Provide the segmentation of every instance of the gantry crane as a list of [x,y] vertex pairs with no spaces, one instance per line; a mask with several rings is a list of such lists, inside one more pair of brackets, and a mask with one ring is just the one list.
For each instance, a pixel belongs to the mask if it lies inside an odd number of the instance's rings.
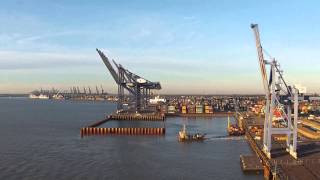
[[96,49],[101,58],[108,69],[113,78],[118,85],[118,104],[117,108],[118,112],[124,111],[123,110],[123,104],[125,103],[124,94],[124,90],[126,89],[130,94],[134,96],[134,100],[131,102],[136,112],[141,112],[141,110],[145,110],[147,108],[148,102],[150,98],[151,93],[150,90],[160,90],[161,86],[159,82],[152,82],[133,73],[126,69],[120,64],[117,64],[113,59],[113,62],[117,69],[117,71],[114,69],[109,60],[104,54],[103,52],[97,49]]
[[[273,58],[269,61],[264,59],[263,50],[260,40],[259,30],[257,24],[252,24],[251,27],[253,29],[255,37],[261,74],[266,98],[265,115],[264,126],[263,149],[267,157],[271,158],[272,139],[272,135],[279,134],[287,136],[286,150],[295,158],[297,158],[297,132],[298,110],[298,96],[299,92],[297,88],[288,86],[284,80],[283,75],[283,71],[280,70],[280,66],[277,61]],[[278,127],[274,127],[272,122],[276,117],[278,120],[282,120],[285,124]],[[270,74],[269,79],[267,76],[266,64],[270,66]],[[275,115],[275,111],[280,111],[277,116]],[[292,116],[292,108],[293,110],[293,119]]]

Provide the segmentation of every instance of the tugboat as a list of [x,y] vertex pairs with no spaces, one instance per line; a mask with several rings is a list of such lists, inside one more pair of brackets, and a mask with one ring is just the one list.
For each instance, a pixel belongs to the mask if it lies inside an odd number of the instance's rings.
[[188,134],[186,130],[186,126],[184,123],[182,130],[180,131],[179,132],[178,140],[181,141],[203,141],[205,138],[205,134],[195,133],[197,134]]

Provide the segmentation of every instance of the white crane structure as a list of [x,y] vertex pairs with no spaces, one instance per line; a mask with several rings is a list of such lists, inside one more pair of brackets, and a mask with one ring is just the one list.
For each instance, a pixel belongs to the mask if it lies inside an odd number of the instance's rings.
[[[261,74],[266,98],[265,115],[264,125],[263,148],[264,153],[266,154],[268,158],[271,158],[272,139],[272,135],[287,135],[286,145],[286,149],[289,153],[289,154],[295,158],[297,158],[297,132],[298,110],[298,96],[299,92],[297,88],[288,86],[284,80],[283,76],[283,72],[280,68],[280,66],[274,57],[270,60],[264,60],[263,49],[261,45],[259,31],[257,24],[252,24],[251,27],[253,29],[255,37]],[[266,65],[270,66],[270,75],[268,79],[267,75]],[[293,117],[291,116],[293,111]]]

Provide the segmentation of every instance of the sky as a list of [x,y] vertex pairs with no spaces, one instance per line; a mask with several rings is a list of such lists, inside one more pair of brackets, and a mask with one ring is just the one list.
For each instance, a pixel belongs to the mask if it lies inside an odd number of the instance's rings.
[[102,85],[107,92],[115,93],[117,86],[95,50],[99,48],[109,57],[133,72],[142,76],[151,81],[160,81],[162,86],[161,94],[244,94],[263,93],[263,89],[253,33],[250,27],[250,23],[258,23],[263,47],[270,55],[278,60],[284,72],[284,77],[289,85],[300,84],[307,87],[307,91],[320,93],[320,22],[320,1],[270,0],[266,1],[246,0],[239,1],[229,0],[164,0],[160,1],[140,0],[100,0],[58,0],[54,1],[44,0],[0,0],[0,93],[28,93],[35,89],[46,88],[68,89],[72,86],[89,86]]

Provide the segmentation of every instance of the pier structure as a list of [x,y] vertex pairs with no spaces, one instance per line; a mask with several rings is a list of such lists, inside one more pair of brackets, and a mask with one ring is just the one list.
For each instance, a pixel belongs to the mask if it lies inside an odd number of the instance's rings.
[[[280,68],[279,64],[274,58],[270,61],[264,59],[263,50],[260,40],[258,26],[257,24],[252,24],[251,27],[253,29],[256,41],[256,46],[258,54],[258,58],[260,67],[265,94],[266,99],[265,112],[264,128],[263,145],[263,150],[268,158],[271,159],[272,139],[272,135],[286,135],[286,149],[290,155],[297,159],[297,132],[298,110],[298,96],[299,92],[297,88],[290,86],[288,86],[283,77],[283,72]],[[270,74],[269,79],[267,76],[266,65],[270,65]],[[273,125],[273,121],[277,121],[278,125]]]
[[165,127],[99,127],[102,125],[109,122],[110,121],[120,121],[129,120],[136,121],[134,120],[145,121],[164,121],[166,117],[156,115],[138,116],[134,117],[131,115],[114,114],[112,115],[106,116],[106,118],[102,120],[95,122],[92,124],[87,126],[80,129],[80,135],[82,138],[86,136],[107,135],[165,135],[165,131],[166,131]]
[[141,121],[139,120],[146,121],[165,121],[165,115],[157,114],[150,114],[146,113],[142,114],[128,114],[122,113],[124,114],[113,114],[107,117],[112,120],[122,120],[137,121]]
[[87,136],[106,135],[149,135],[164,135],[165,133],[165,128],[159,128],[153,127],[149,128],[135,127],[126,127],[112,128],[92,127],[85,127],[80,129],[80,133],[81,137]]
[[138,75],[133,73],[127,69],[122,66],[121,64],[117,64],[114,60],[112,60],[114,65],[116,66],[116,71],[110,62],[107,56],[100,50],[96,49],[102,60],[108,69],[113,78],[118,86],[118,99],[117,112],[124,112],[124,106],[125,102],[124,100],[125,94],[124,90],[126,90],[134,97],[132,101],[128,103],[129,107],[133,106],[133,110],[137,113],[147,110],[148,104],[151,94],[151,90],[160,90],[161,88],[160,82],[152,82]]

